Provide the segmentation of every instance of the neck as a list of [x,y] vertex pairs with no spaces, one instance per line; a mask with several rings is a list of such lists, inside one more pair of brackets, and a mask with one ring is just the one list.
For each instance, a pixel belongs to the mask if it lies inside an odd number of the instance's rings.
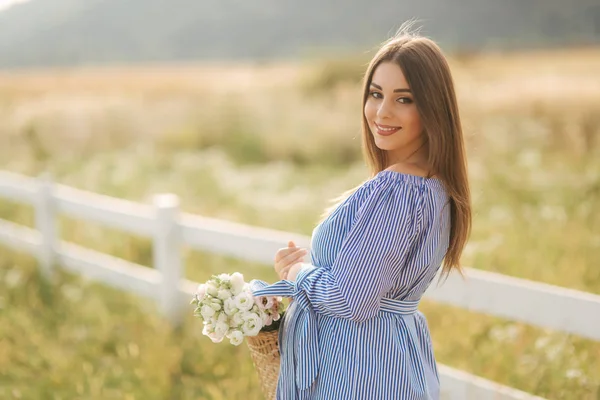
[[390,165],[402,163],[408,163],[412,164],[419,165],[427,164],[428,160],[429,147],[427,141],[419,141],[419,142],[405,148],[392,152],[388,152],[388,164]]

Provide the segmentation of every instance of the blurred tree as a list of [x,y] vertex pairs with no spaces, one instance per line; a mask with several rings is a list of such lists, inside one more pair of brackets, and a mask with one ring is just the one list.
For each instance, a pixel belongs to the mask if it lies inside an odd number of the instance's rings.
[[596,0],[576,0],[569,2],[554,0],[506,0],[501,2],[489,0],[424,0],[417,2],[391,0],[349,1],[333,0],[307,0],[300,2],[282,2],[274,0],[258,0],[250,3],[238,0],[94,0],[32,0],[0,12],[0,67],[94,64],[121,62],[143,62],[181,60],[297,57],[312,49],[321,49],[321,53],[334,49],[347,50],[369,48],[394,33],[403,21],[414,17],[422,20],[423,33],[436,39],[444,46],[454,49],[472,50],[485,47],[546,46],[600,42],[600,10]]

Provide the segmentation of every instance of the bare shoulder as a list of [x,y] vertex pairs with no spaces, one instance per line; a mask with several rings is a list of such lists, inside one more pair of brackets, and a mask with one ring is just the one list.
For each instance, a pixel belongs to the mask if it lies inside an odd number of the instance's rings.
[[385,170],[387,170],[403,174],[413,175],[426,178],[431,176],[428,174],[430,173],[428,169],[424,168],[424,167],[413,164],[405,163],[398,163],[390,166]]

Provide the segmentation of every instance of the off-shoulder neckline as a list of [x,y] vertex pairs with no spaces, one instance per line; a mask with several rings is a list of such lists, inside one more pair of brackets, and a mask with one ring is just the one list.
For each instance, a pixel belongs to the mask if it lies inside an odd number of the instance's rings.
[[428,185],[434,187],[445,188],[442,182],[439,178],[433,177],[428,178],[422,176],[405,173],[391,170],[382,170],[375,175],[372,179],[373,180],[380,178],[389,179],[393,179],[398,180],[404,182],[412,183],[420,185]]

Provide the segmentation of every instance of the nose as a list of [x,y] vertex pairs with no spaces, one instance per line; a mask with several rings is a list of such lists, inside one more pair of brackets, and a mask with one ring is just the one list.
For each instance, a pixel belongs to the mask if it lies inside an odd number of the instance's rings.
[[382,119],[390,116],[390,107],[386,101],[381,101],[377,110],[377,117]]

